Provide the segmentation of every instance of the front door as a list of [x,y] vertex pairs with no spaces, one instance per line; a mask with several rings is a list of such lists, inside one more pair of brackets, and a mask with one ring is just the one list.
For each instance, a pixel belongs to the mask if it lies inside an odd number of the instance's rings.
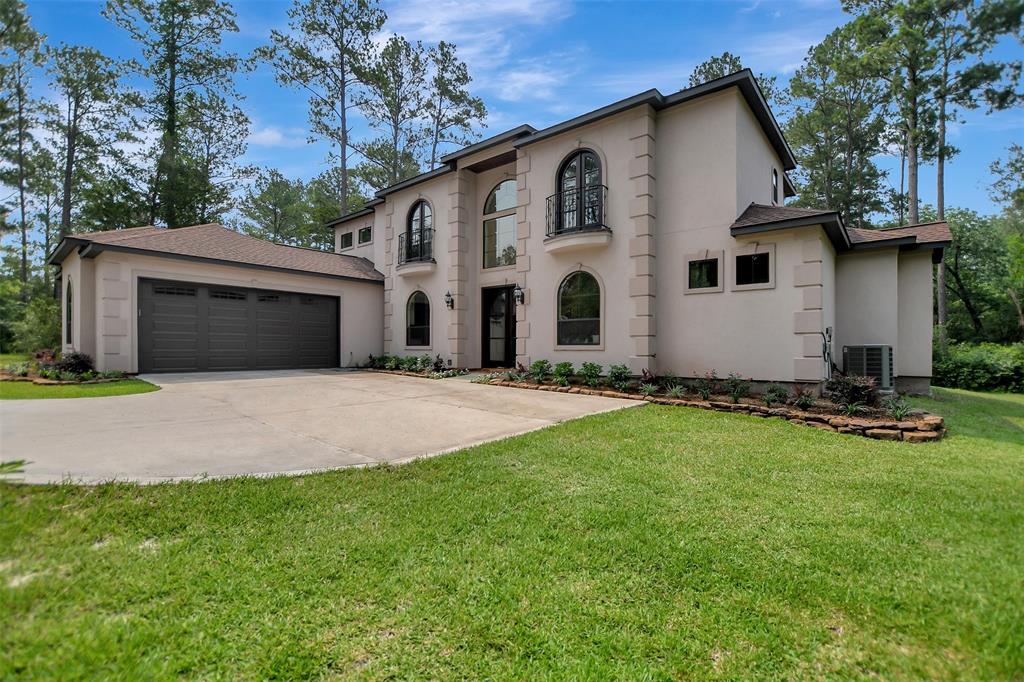
[[513,287],[497,287],[482,289],[483,332],[482,339],[482,367],[513,367],[515,363],[515,305],[513,299]]

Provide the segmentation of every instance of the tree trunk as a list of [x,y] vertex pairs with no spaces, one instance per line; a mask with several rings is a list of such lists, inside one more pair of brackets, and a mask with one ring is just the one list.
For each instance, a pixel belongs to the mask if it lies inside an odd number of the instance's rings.
[[[341,125],[340,156],[340,196],[339,201],[343,215],[348,213],[349,177],[347,155],[348,147],[347,110],[347,86],[348,70],[347,56],[343,48],[339,51],[340,87],[340,121]],[[341,26],[339,39],[340,45],[344,46],[346,41],[344,25]]]
[[[939,130],[939,144],[937,160],[937,179],[936,196],[937,220],[944,221],[944,171],[946,128],[946,116],[947,96],[944,88],[940,95]],[[945,350],[947,342],[946,332],[947,310],[946,271],[944,259],[937,264],[936,272],[937,284],[936,290],[937,296],[936,306],[937,310],[937,323],[940,349]],[[948,82],[948,64],[944,64],[943,83]]]
[[[26,115],[27,101],[27,93],[25,85],[25,75],[23,65],[19,64],[16,68],[18,69],[18,77],[16,82],[17,92],[17,121],[18,129],[17,160],[18,168],[17,172],[20,216],[19,224],[20,228],[21,246],[20,278],[23,285],[27,285],[28,279],[28,233],[26,215],[27,208],[26,193],[26,175],[25,135],[27,128]],[[26,301],[28,296],[28,288],[23,286],[20,295],[22,301]]]
[[910,93],[910,97],[907,127],[908,138],[907,142],[908,168],[908,218],[910,224],[917,224],[919,220],[919,194],[918,190],[919,166],[918,108],[919,96],[917,92],[917,75],[915,71],[911,70],[908,77]]
[[1021,338],[1024,339],[1024,307],[1022,307],[1022,302],[1016,291],[1011,288],[1007,290],[1007,292],[1010,299],[1014,305],[1018,316],[1018,325],[1021,334]]
[[69,104],[66,139],[66,153],[62,192],[60,232],[61,238],[71,233],[71,212],[73,177],[78,131],[77,127],[78,117],[78,100],[72,100]]
[[178,48],[176,27],[172,18],[165,46],[168,69],[168,81],[164,108],[165,116],[163,130],[163,139],[161,164],[164,180],[159,199],[167,228],[178,228],[177,196],[178,184],[177,151],[177,115],[176,88]]
[[955,289],[967,312],[972,321],[972,325],[976,333],[980,334],[984,328],[980,317],[980,313],[973,304],[968,291],[956,269],[952,269],[950,272],[956,285]]
[[900,166],[900,186],[898,198],[898,223],[904,226],[904,200],[905,188],[906,166],[906,144],[907,138],[905,133],[904,138],[904,143],[901,149]]

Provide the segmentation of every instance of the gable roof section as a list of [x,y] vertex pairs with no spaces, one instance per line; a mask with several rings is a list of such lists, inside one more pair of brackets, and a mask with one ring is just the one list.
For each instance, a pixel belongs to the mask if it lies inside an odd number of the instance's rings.
[[799,227],[818,225],[823,227],[837,251],[843,251],[895,246],[908,248],[929,247],[934,249],[943,248],[951,242],[952,236],[947,223],[938,221],[896,228],[876,229],[846,228],[837,212],[784,206],[773,206],[751,203],[729,228],[733,237]]
[[173,229],[161,228],[151,226],[65,236],[47,261],[51,264],[60,264],[76,247],[83,257],[89,258],[108,250],[221,264],[325,276],[334,278],[382,283],[384,278],[368,260],[352,256],[276,243],[248,236],[216,224],[207,224]]
[[[454,171],[459,159],[494,146],[514,140],[513,147],[520,148],[595,122],[641,105],[649,105],[657,111],[678,105],[734,87],[738,88],[782,162],[784,172],[796,167],[795,158],[751,71],[744,70],[665,96],[658,89],[651,89],[538,131],[530,125],[524,124],[490,137],[441,157],[442,166],[418,175],[376,192],[375,199],[369,202],[361,209],[328,222],[327,226],[337,226],[349,220],[369,214],[368,209],[382,202],[385,196]],[[784,173],[784,191],[792,195],[792,184]]]

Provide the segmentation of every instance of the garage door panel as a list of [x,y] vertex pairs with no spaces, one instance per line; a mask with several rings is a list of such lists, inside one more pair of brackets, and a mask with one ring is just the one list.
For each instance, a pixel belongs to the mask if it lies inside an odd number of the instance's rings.
[[338,299],[330,297],[141,279],[139,287],[140,294],[139,355],[140,371],[153,372],[337,367],[338,363]]

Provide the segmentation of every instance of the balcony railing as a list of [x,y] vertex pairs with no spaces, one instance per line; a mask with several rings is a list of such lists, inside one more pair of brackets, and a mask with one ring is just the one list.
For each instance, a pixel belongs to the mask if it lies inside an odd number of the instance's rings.
[[398,253],[398,264],[421,262],[434,262],[432,249],[434,229],[424,229],[416,232],[404,232],[399,234]]
[[567,190],[552,195],[547,198],[547,217],[546,236],[551,237],[571,233],[608,229],[605,223],[605,211],[607,195],[607,187],[603,185],[592,185],[584,188]]

